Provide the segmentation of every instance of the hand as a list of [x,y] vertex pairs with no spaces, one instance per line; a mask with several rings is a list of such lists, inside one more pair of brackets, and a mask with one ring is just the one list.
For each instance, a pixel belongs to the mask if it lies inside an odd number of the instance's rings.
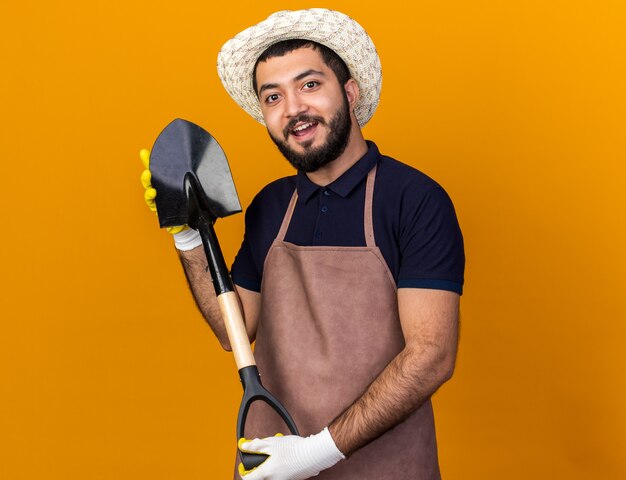
[[[192,249],[200,245],[201,241],[199,233],[185,225],[180,226],[166,227],[166,230],[174,236],[176,248],[183,251]],[[140,157],[145,169],[141,175],[141,182],[144,188],[144,199],[149,208],[158,215],[155,198],[157,194],[156,190],[151,186],[151,173],[149,169],[150,155],[150,151],[146,149],[140,150]]]
[[[141,175],[141,182],[145,190],[144,193],[144,199],[150,210],[158,214],[155,200],[157,193],[151,184],[151,173],[149,169],[150,155],[150,151],[146,149],[142,149],[140,152],[140,158],[145,168]],[[170,233],[175,234],[187,229],[186,224],[181,226],[167,227],[166,230]]]
[[250,441],[243,438],[239,441],[239,450],[250,453],[262,453],[269,456],[261,465],[249,471],[245,470],[242,464],[239,465],[239,473],[243,480],[304,480],[318,475],[321,471],[331,467],[346,457],[337,448],[327,427],[321,433],[304,438],[293,435],[285,436],[279,435]]

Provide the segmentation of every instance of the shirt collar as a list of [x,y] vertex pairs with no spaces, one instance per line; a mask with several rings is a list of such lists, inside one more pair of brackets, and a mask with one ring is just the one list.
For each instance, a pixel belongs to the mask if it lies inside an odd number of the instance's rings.
[[368,149],[365,155],[360,159],[338,178],[330,184],[325,187],[321,187],[310,180],[304,172],[299,171],[297,174],[297,189],[299,201],[308,202],[311,197],[321,188],[325,188],[344,198],[348,196],[355,187],[366,177],[369,172],[378,162],[380,155],[379,151],[374,142],[367,141]]

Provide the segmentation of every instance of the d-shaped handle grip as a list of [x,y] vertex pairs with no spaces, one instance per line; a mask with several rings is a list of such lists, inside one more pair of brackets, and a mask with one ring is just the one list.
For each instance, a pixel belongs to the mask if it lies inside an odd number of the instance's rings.
[[[243,397],[238,414],[237,427],[237,436],[238,440],[244,437],[245,424],[250,406],[254,402],[260,400],[265,402],[277,412],[288,427],[291,433],[295,435],[299,435],[297,427],[294,421],[283,405],[267,390],[262,385],[257,367],[253,365],[240,369],[239,372],[244,391]],[[254,454],[240,451],[239,453],[242,463],[246,470],[250,470],[262,464],[269,456],[262,454]]]

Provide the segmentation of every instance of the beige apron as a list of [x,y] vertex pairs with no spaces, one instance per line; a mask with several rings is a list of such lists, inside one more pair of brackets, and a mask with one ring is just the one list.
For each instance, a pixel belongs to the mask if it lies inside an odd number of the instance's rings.
[[[364,213],[366,247],[299,246],[283,241],[298,197],[295,191],[279,231],[266,257],[261,291],[262,305],[255,350],[255,356],[264,386],[282,402],[294,418],[302,436],[318,433],[357,399],[384,368],[405,347],[398,314],[396,283],[379,249],[375,244],[372,220],[372,204],[376,166],[368,173]],[[315,478],[321,480],[440,479],[431,402],[427,402],[405,421]],[[270,436],[278,432],[288,433],[283,422],[263,402],[255,402],[251,408],[246,427],[246,438]]]

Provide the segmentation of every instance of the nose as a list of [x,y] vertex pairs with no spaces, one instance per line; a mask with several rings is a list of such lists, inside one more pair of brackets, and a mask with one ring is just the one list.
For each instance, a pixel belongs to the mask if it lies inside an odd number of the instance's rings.
[[294,93],[290,93],[285,96],[284,102],[285,108],[284,112],[286,117],[294,118],[303,113],[307,111],[307,107],[302,100],[298,94]]

